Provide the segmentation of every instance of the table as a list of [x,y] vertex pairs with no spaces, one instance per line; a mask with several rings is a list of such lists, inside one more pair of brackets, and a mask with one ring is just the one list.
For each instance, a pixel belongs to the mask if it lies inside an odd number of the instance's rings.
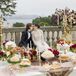
[[66,62],[61,64],[61,68],[55,69],[51,69],[48,71],[49,75],[50,76],[68,76],[73,70],[73,64],[72,66],[71,62]]
[[[2,63],[0,60],[0,75],[3,76],[46,76],[46,73],[40,72],[39,69],[42,69],[38,66],[31,66],[26,68],[22,68],[20,69],[13,67],[15,68],[11,68],[11,64],[10,66],[7,62],[3,61]],[[14,65],[13,64],[13,66],[14,66]]]
[[7,62],[0,62],[0,75],[3,76],[67,76],[73,71],[73,67],[71,63],[72,62],[66,62],[61,64],[62,66],[62,68],[55,70],[51,70],[53,69],[47,70],[49,71],[45,70],[42,66],[36,66],[38,65],[28,67],[26,68],[22,68],[21,70],[17,69],[14,68],[14,69],[11,68]]

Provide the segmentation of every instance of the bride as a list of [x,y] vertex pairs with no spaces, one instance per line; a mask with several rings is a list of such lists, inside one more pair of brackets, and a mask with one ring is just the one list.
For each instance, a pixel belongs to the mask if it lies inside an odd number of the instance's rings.
[[[44,41],[43,31],[41,30],[39,25],[38,24],[34,24],[36,25],[33,25],[32,38],[33,41],[36,46],[36,48],[41,54],[42,59],[49,59],[55,56],[54,55],[52,52],[53,49],[50,48],[48,44]],[[50,49],[50,50],[49,51],[49,49]]]
[[41,52],[48,50],[50,48],[46,42],[44,40],[43,31],[41,30],[39,25],[38,24],[34,24],[33,27],[32,35],[32,39],[38,50]]

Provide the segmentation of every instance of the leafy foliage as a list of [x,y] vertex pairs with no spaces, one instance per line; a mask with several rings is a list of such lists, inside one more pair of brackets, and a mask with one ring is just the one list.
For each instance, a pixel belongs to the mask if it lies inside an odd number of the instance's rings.
[[15,14],[15,10],[16,4],[15,0],[0,0],[0,11],[1,11],[3,15],[8,15]]
[[32,23],[34,24],[38,24],[42,26],[45,26],[43,25],[47,26],[51,25],[51,16],[47,16],[49,17],[41,17],[34,19],[33,19]]
[[50,23],[54,26],[58,25],[57,24],[57,17],[54,13],[51,18],[52,23]]
[[25,24],[17,22],[13,24],[13,27],[24,27],[25,25]]
[[69,27],[69,25],[72,26],[76,25],[76,11],[72,10],[68,9],[70,8],[66,8],[64,9],[56,9],[55,14],[58,18],[59,16],[59,25],[63,25],[63,16],[66,15],[67,17],[67,23]]
[[76,11],[68,9],[69,8],[64,8],[66,9],[56,9],[54,14],[50,15],[52,16],[44,17],[40,17],[33,20],[32,23],[41,24],[39,25],[44,26],[45,24],[45,26],[49,25],[56,26],[63,26],[63,19],[64,13],[67,17],[67,23],[70,28],[71,25],[74,26],[76,25]]

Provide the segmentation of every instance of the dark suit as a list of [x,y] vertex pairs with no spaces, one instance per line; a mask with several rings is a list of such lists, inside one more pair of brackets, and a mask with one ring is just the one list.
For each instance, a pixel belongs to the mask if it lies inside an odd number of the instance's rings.
[[[21,41],[20,41],[18,46],[23,47],[21,46],[27,47],[28,44],[30,48],[31,46],[32,48],[35,47],[34,42],[33,44],[31,32],[25,30],[25,31],[22,32]],[[28,32],[30,35],[29,39],[28,37]]]

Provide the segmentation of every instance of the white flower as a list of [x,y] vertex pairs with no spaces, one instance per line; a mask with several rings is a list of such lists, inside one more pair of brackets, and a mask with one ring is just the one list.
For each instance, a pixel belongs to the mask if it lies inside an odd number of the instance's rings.
[[57,50],[61,51],[59,50],[61,50],[60,47],[61,49],[61,44],[57,44]]
[[10,47],[16,47],[16,43],[12,41],[8,41],[5,45],[5,48],[8,49]]
[[21,63],[19,64],[22,65],[31,65],[31,63],[29,59],[22,59]]
[[9,56],[11,54],[8,50],[8,52],[6,52],[6,55]]
[[20,60],[19,55],[15,54],[10,60],[11,61],[19,61]]
[[46,59],[50,59],[50,58],[54,57],[54,54],[50,51],[44,51],[41,55],[42,57]]

